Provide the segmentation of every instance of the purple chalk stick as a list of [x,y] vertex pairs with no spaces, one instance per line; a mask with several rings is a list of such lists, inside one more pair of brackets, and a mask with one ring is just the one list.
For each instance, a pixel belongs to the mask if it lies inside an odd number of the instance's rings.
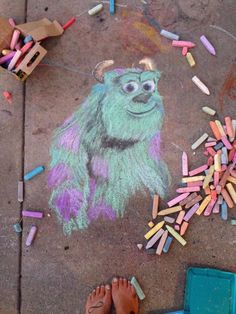
[[216,53],[215,49],[211,43],[209,41],[203,34],[200,38],[200,39],[202,43],[205,47],[212,55],[216,55]]
[[43,218],[43,212],[31,211],[23,210],[22,212],[22,216],[25,217],[39,218],[39,219]]
[[14,56],[16,52],[14,51],[0,58],[0,65],[5,63],[6,62],[10,61]]
[[185,222],[186,221],[190,221],[188,220],[192,217],[199,207],[199,203],[197,203],[191,207],[189,211],[188,211],[184,217]]

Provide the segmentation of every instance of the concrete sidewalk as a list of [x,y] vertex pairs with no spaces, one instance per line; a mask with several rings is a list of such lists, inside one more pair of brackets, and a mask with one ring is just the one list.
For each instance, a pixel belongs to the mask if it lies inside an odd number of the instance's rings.
[[[165,28],[180,34],[183,38],[198,43],[192,52],[197,62],[196,69],[191,69],[181,54],[181,50],[172,48],[169,40],[158,37],[154,40],[152,32],[148,31],[144,34],[139,27],[143,23],[150,26],[150,17],[144,15],[142,1],[119,1],[129,5],[125,8],[118,8],[115,16],[110,16],[107,4],[100,15],[92,17],[85,14],[60,37],[47,40],[44,44],[49,54],[24,85],[5,73],[0,75],[0,97],[5,89],[13,94],[13,104],[8,104],[2,97],[0,104],[0,146],[1,150],[0,215],[0,314],[57,314],[68,313],[83,314],[87,295],[97,284],[109,282],[113,276],[136,276],[143,288],[147,297],[141,304],[141,314],[150,312],[161,313],[165,310],[182,308],[186,269],[190,265],[215,267],[236,272],[235,227],[215,216],[194,218],[186,237],[188,244],[184,249],[175,242],[168,255],[159,257],[148,255],[137,250],[136,244],[142,242],[150,216],[151,198],[139,195],[131,199],[124,218],[113,222],[98,221],[90,226],[88,230],[65,237],[55,215],[48,207],[47,171],[25,184],[25,198],[22,208],[17,201],[17,182],[24,173],[41,164],[47,166],[49,162],[49,149],[53,130],[63,122],[87,96],[95,82],[91,72],[97,63],[106,59],[114,59],[116,67],[129,67],[140,60],[147,54],[153,58],[162,74],[159,87],[165,106],[165,121],[162,136],[162,147],[163,157],[171,171],[172,185],[169,191],[168,199],[175,196],[175,190],[181,176],[181,159],[182,149],[188,152],[193,168],[206,161],[200,148],[194,156],[189,146],[205,131],[210,133],[208,122],[210,118],[201,112],[201,107],[207,105],[217,110],[220,119],[227,115],[236,118],[235,81],[231,92],[224,94],[224,103],[221,111],[219,94],[235,60],[236,40],[220,30],[209,26],[215,24],[236,36],[235,16],[236,8],[235,1],[227,0],[192,1],[174,0],[146,1],[155,21]],[[19,0],[11,2],[0,0],[0,14],[6,17],[14,17],[18,23],[40,19],[44,17],[64,23],[77,14],[85,11],[95,3],[87,0],[74,1]],[[37,223],[38,229],[37,237],[32,247],[26,248],[25,242],[30,226],[36,221],[32,219],[24,219],[22,237],[15,233],[12,226],[20,217],[20,211],[24,209],[44,210],[45,218]],[[199,38],[203,33],[213,40],[218,56],[213,58],[200,43]],[[208,86],[212,93],[209,97],[201,93],[190,80],[193,75],[199,76]],[[232,209],[232,216],[236,217]]]

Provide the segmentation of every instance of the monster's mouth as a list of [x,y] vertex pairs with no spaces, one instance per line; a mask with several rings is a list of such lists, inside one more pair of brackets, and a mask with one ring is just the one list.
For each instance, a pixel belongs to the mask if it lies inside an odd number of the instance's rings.
[[148,113],[152,111],[156,108],[156,103],[151,109],[141,112],[135,112],[128,110],[127,111],[131,114],[137,116],[143,115]]

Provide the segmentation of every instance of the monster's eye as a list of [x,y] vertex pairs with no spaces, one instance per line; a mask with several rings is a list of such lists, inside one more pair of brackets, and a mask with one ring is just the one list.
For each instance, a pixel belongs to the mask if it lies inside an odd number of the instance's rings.
[[143,88],[144,91],[148,92],[152,92],[154,91],[156,86],[154,81],[150,80],[149,80],[147,81],[146,81],[142,84]]
[[128,93],[132,93],[137,91],[139,87],[138,83],[135,82],[135,81],[131,81],[129,82],[125,84],[124,84],[122,88],[124,92]]

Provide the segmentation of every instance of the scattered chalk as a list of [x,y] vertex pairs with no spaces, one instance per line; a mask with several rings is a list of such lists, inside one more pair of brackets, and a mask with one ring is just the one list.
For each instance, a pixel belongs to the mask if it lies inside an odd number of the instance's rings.
[[164,232],[165,231],[161,228],[148,242],[145,248],[148,249],[150,248],[160,239]]
[[164,221],[171,224],[174,223],[175,220],[176,219],[168,216],[165,216],[164,219]]
[[214,116],[216,113],[216,111],[209,107],[205,106],[203,108],[202,106],[202,111],[212,116]]
[[204,133],[200,138],[193,143],[191,147],[192,149],[193,150],[194,150],[198,147],[208,138],[208,134],[206,133]]
[[195,44],[189,41],[181,41],[173,40],[172,42],[172,46],[175,47],[184,47],[191,48],[195,47]]
[[193,76],[192,79],[193,82],[204,94],[209,95],[210,95],[210,92],[208,88],[197,76]]
[[172,236],[176,238],[176,239],[181,245],[185,246],[187,243],[183,237],[182,239],[182,236],[178,233],[171,227],[167,225],[166,226],[167,230],[172,234]]
[[158,214],[158,215],[163,216],[178,212],[182,210],[182,207],[180,206],[176,206],[174,207],[168,208],[160,211]]
[[225,201],[224,200],[221,206],[221,216],[222,220],[227,220],[228,218],[228,209],[227,205]]
[[167,203],[169,207],[171,207],[175,205],[188,196],[190,193],[188,192],[189,193],[184,193],[177,197],[173,199]]
[[35,238],[37,231],[37,227],[34,225],[33,225],[30,230],[26,240],[26,246],[31,246]]
[[31,179],[35,176],[39,174],[45,170],[45,167],[44,166],[41,166],[37,167],[31,171],[24,175],[24,181],[30,180]]
[[193,67],[197,64],[196,63],[191,53],[189,52],[187,52],[186,57],[187,60],[189,65],[191,66],[189,67]]
[[153,219],[156,219],[158,213],[159,197],[158,195],[154,195],[153,201],[152,216]]
[[163,252],[166,253],[168,252],[171,244],[173,240],[173,237],[169,236],[168,237],[163,248]]
[[182,157],[182,175],[184,176],[188,176],[188,157],[186,152],[183,152]]
[[182,50],[182,55],[185,56],[186,56],[186,55],[188,51],[188,47],[183,47]]
[[161,35],[166,38],[169,39],[173,40],[177,40],[178,41],[180,36],[171,32],[167,31],[163,29],[162,29],[160,33],[160,35]]
[[143,244],[137,244],[138,249],[141,250],[142,250],[143,246]]
[[103,4],[99,3],[101,4],[99,4],[88,11],[88,13],[91,17],[92,16],[100,12],[103,8]]
[[63,29],[65,30],[71,26],[76,20],[76,18],[74,17],[70,19],[67,23],[62,26]]
[[163,248],[167,239],[168,235],[168,231],[166,230],[163,234],[157,247],[156,253],[157,255],[161,255],[163,250]]
[[162,228],[165,222],[163,221],[160,222],[154,227],[146,233],[144,237],[148,240],[149,239],[157,232]]
[[215,48],[213,46],[206,37],[207,36],[202,35],[200,38],[200,39],[202,43],[205,47],[211,54],[215,56],[216,54]]
[[141,287],[138,282],[136,278],[134,277],[132,277],[131,282],[131,283],[134,287],[136,291],[137,295],[141,301],[142,300],[145,298],[145,295],[142,289],[141,288]]
[[24,183],[23,181],[19,181],[18,184],[18,202],[23,202],[24,198]]
[[25,217],[37,218],[39,219],[43,218],[43,212],[35,211],[31,211],[23,210],[22,212],[22,216]]
[[22,232],[22,228],[20,222],[18,222],[14,224],[13,227],[15,232],[17,233],[21,233]]
[[25,44],[33,40],[33,37],[30,35],[29,35],[25,37],[23,41],[24,43]]

